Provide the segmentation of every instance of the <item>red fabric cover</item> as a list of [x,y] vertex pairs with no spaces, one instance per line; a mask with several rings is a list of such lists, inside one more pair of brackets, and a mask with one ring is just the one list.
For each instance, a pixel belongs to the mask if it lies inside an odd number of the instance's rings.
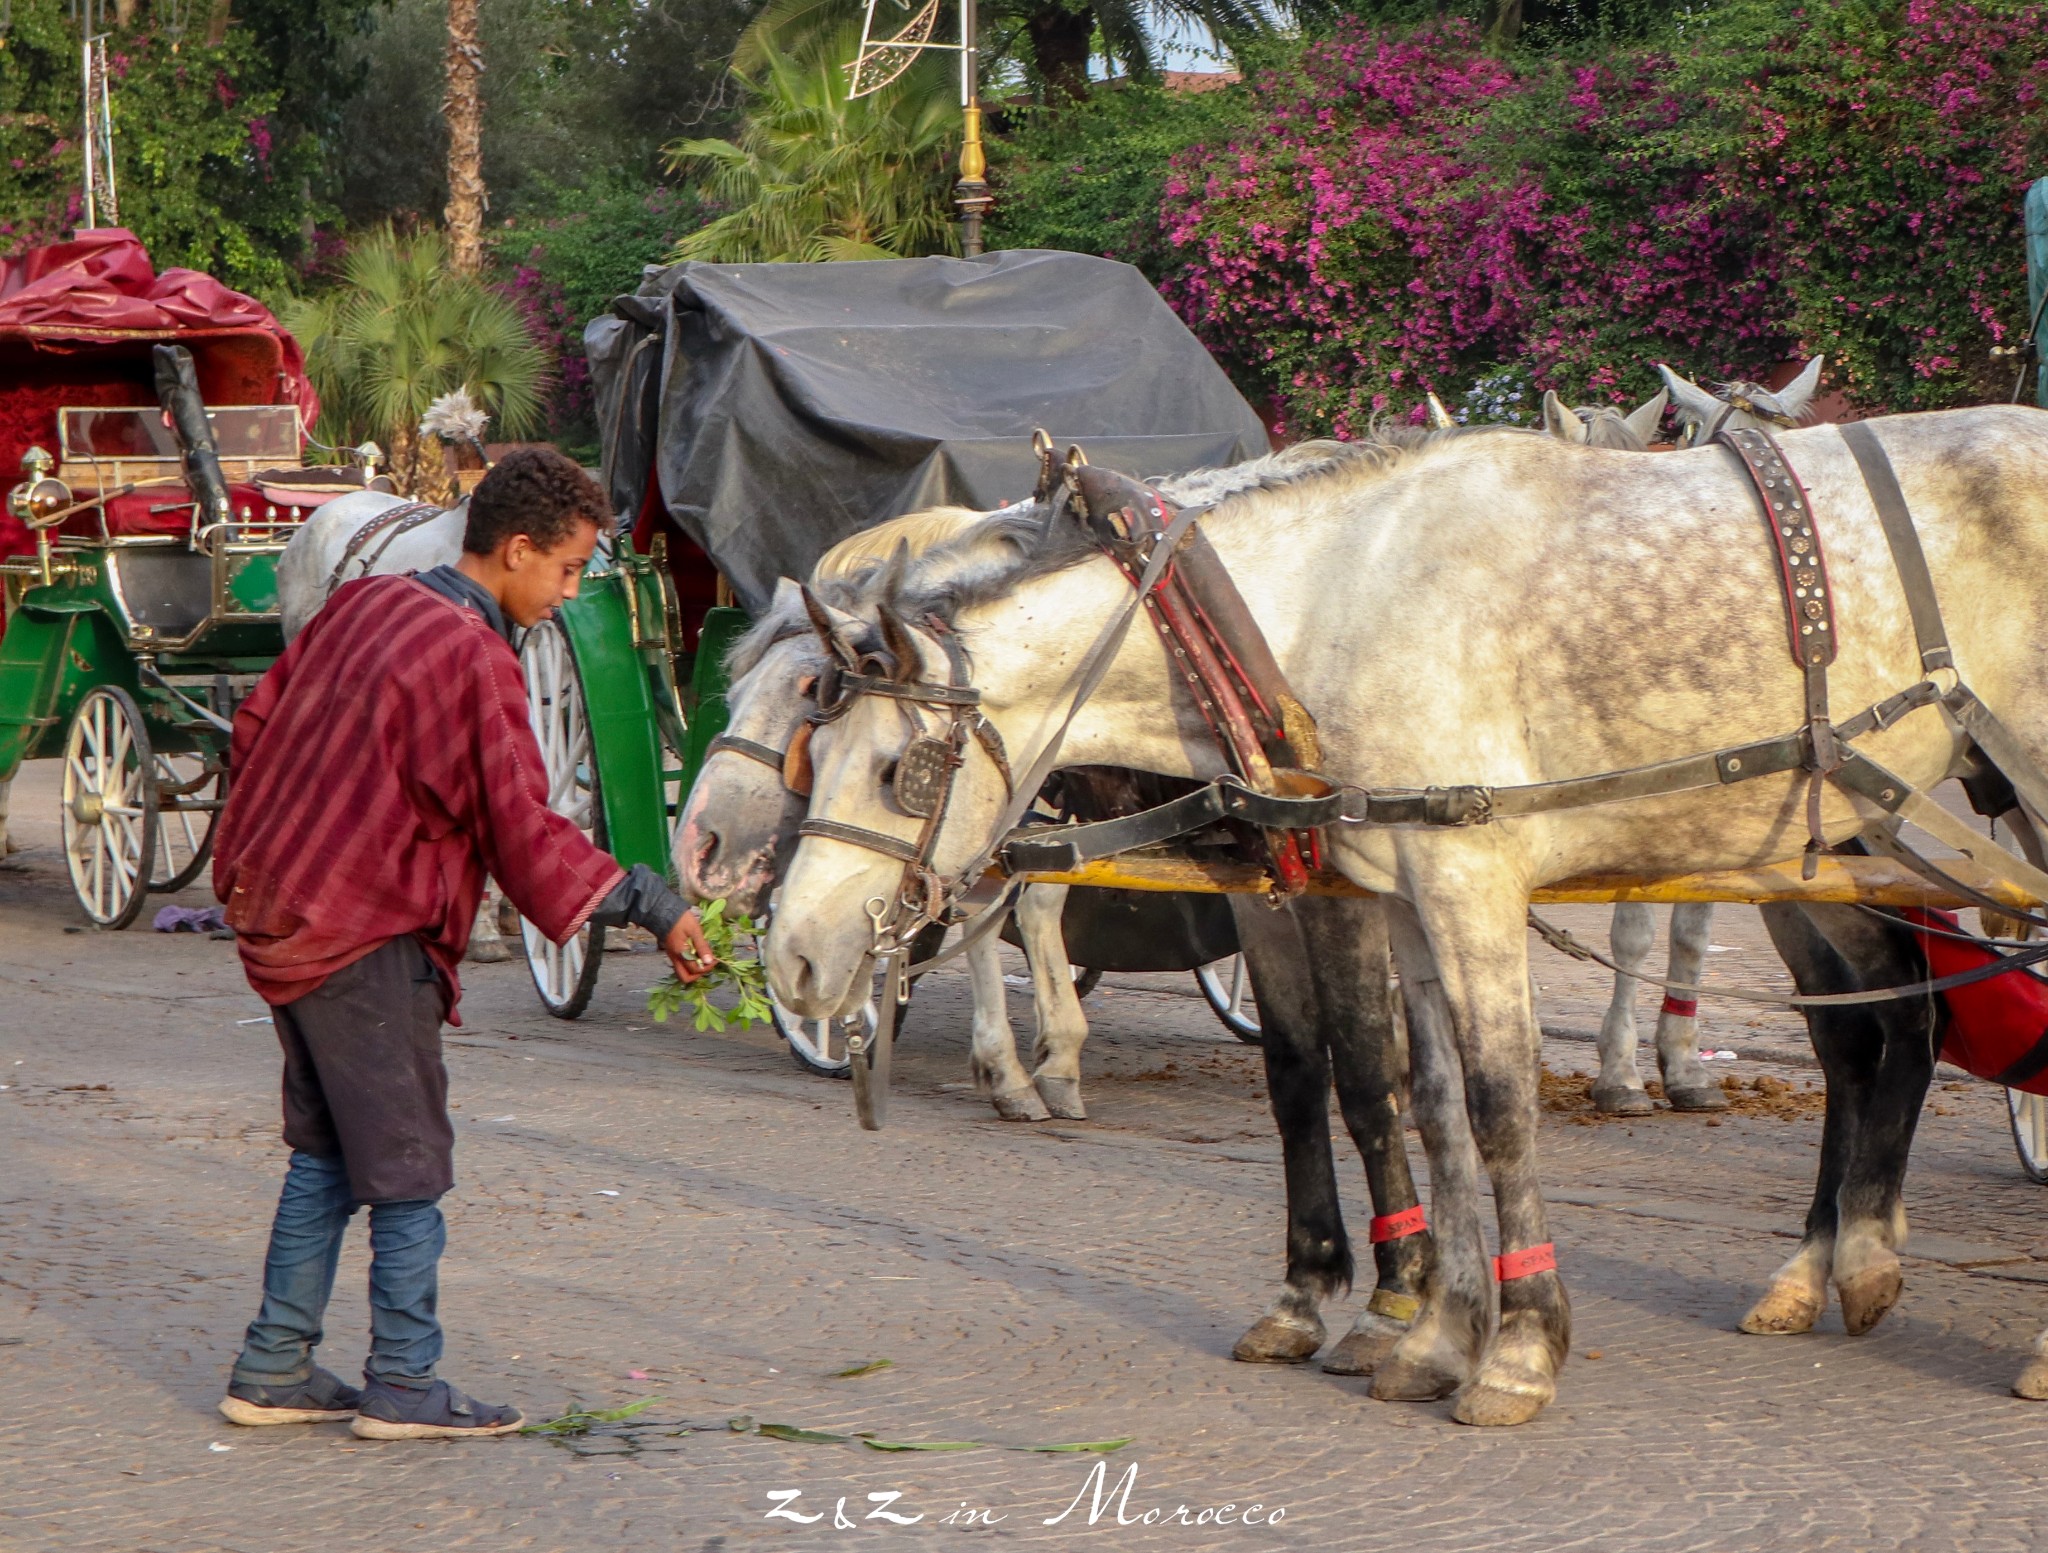
[[[197,271],[175,268],[156,275],[141,241],[123,228],[82,231],[77,238],[0,261],[0,492],[16,483],[22,457],[33,444],[58,453],[57,409],[64,406],[136,406],[156,403],[151,346],[175,340],[193,350],[201,393],[208,404],[297,404],[310,427],[319,410],[298,343],[262,304]],[[34,552],[33,535],[0,508],[0,557]]]
[[[2048,1065],[2015,1083],[2003,1078],[2048,1035],[2048,984],[2022,968],[1942,993],[1951,1015],[1941,1054],[1943,1059],[1979,1077],[2035,1094],[2048,1094]],[[1923,932],[1917,934],[1935,978],[1972,970],[2002,958],[1995,950]],[[1900,914],[1910,922],[1962,932],[1958,918],[1951,912],[1903,908]]]
[[234,782],[215,834],[213,877],[252,987],[272,1005],[312,992],[329,976],[402,934],[416,934],[447,982],[451,1023],[460,990],[456,972],[490,873],[529,921],[558,943],[577,930],[624,874],[620,866],[547,805],[548,786],[518,658],[480,616],[407,578],[373,577],[344,584],[265,676],[235,716],[230,761]]

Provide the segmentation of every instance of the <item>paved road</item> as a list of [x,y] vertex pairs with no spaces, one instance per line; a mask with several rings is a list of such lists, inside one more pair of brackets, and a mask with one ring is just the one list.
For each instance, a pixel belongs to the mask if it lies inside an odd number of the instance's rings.
[[[1281,1191],[1255,1053],[1227,1038],[1178,978],[1115,978],[1092,1001],[1088,1123],[1000,1124],[966,1084],[961,985],[932,984],[910,1017],[890,1130],[859,1133],[845,1086],[801,1074],[766,1034],[697,1035],[653,1026],[639,1010],[653,955],[613,955],[590,1015],[572,1026],[539,1017],[518,965],[478,969],[450,1050],[461,1142],[443,1294],[453,1380],[542,1416],[660,1397],[647,1416],[705,1428],[588,1442],[589,1456],[537,1439],[376,1447],[336,1429],[235,1431],[211,1411],[253,1295],[278,1174],[275,1044],[225,945],[200,938],[77,932],[32,779],[21,801],[30,852],[0,870],[0,1549],[311,1551],[882,1546],[960,1531],[963,1511],[989,1512],[977,1536],[1061,1546],[1430,1549],[2034,1548],[2048,1542],[2040,1470],[2048,1413],[2004,1391],[2048,1310],[2043,1196],[2016,1171],[1995,1090],[1938,1083],[1910,1185],[1916,1250],[1902,1307],[1870,1337],[1744,1338],[1732,1323],[1789,1249],[1809,1186],[1819,1128],[1798,1026],[1783,1016],[1708,1020],[1710,1042],[1744,1054],[1729,1070],[1791,1085],[1744,1116],[1599,1122],[1569,1107],[1602,991],[1578,966],[1539,961],[1558,1110],[1545,1118],[1545,1172],[1577,1327],[1558,1403],[1530,1428],[1486,1433],[1452,1425],[1445,1405],[1385,1406],[1319,1370],[1242,1367],[1226,1356],[1278,1277]],[[1083,1495],[1094,1458],[1004,1450],[910,1455],[731,1431],[738,1417],[843,1434],[1012,1446],[1137,1437],[1109,1460],[1109,1484],[1136,1467],[1126,1511],[1233,1508],[1230,1525],[1118,1525]],[[362,1248],[350,1246],[326,1356],[350,1372],[365,1328]],[[1752,913],[1724,911],[1712,973],[1764,977],[1770,964]],[[1369,1212],[1355,1160],[1344,1169],[1355,1225]],[[830,1372],[880,1358],[892,1365],[853,1379]]]

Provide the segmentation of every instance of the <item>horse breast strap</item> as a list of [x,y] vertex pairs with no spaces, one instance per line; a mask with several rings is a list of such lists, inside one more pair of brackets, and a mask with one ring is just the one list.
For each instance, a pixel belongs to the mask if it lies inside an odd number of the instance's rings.
[[[1321,765],[1315,725],[1287,681],[1226,567],[1198,527],[1186,533],[1158,586],[1142,600],[1168,655],[1238,776],[1255,791],[1279,795],[1301,787],[1301,773]],[[1082,463],[1069,469],[1070,482],[1091,535],[1136,585],[1153,545],[1164,535],[1176,514],[1158,494],[1134,479]],[[1299,841],[1288,831],[1268,831],[1264,836],[1280,897],[1305,888],[1310,870]]]

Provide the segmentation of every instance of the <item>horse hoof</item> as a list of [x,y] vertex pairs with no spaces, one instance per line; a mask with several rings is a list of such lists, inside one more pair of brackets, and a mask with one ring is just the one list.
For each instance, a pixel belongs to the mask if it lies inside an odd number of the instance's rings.
[[480,964],[505,962],[514,958],[512,950],[500,940],[492,939],[472,942],[465,954],[467,962]]
[[2014,1382],[2011,1389],[2015,1396],[2031,1400],[2048,1400],[2048,1359],[2036,1357],[2028,1363]]
[[1034,1087],[1026,1085],[1017,1089],[992,1095],[991,1100],[996,1112],[1001,1119],[1008,1121],[1033,1122],[1046,1120],[1052,1115]]
[[1040,1076],[1033,1079],[1037,1091],[1053,1117],[1075,1120],[1087,1120],[1087,1113],[1082,1098],[1079,1080]]
[[1655,1107],[1649,1095],[1641,1088],[1622,1085],[1599,1085],[1592,1088],[1591,1095],[1596,1111],[1602,1114],[1625,1116],[1641,1116],[1653,1114]]
[[1729,1103],[1725,1092],[1718,1085],[1707,1085],[1667,1088],[1666,1097],[1675,1111],[1685,1112],[1714,1112],[1728,1109]]
[[1395,1346],[1408,1330],[1407,1325],[1367,1311],[1323,1360],[1321,1367],[1326,1373],[1347,1376],[1370,1376],[1387,1361]]
[[1898,1301],[1903,1287],[1902,1271],[1895,1262],[1887,1262],[1837,1282],[1837,1295],[1841,1305],[1845,1328],[1851,1336],[1860,1336],[1876,1326]]
[[1375,1372],[1369,1395],[1377,1401],[1434,1401],[1458,1391],[1464,1380],[1461,1376],[1428,1359],[1417,1360],[1402,1356],[1396,1351],[1383,1361]]
[[1529,1374],[1482,1374],[1458,1391],[1451,1415],[1456,1422],[1481,1427],[1502,1427],[1522,1424],[1533,1420],[1555,1396],[1555,1382],[1547,1377]]
[[1811,1331],[1823,1308],[1825,1300],[1804,1287],[1792,1286],[1772,1286],[1739,1322],[1739,1331],[1754,1335],[1792,1335]]
[[1237,1342],[1232,1351],[1233,1360],[1250,1363],[1293,1364],[1306,1362],[1320,1349],[1327,1334],[1320,1320],[1302,1321],[1268,1314],[1264,1316]]

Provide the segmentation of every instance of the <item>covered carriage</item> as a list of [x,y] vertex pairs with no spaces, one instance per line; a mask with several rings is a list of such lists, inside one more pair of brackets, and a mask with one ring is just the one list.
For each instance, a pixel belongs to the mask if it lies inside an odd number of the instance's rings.
[[375,478],[374,457],[349,453],[337,464],[306,467],[307,428],[318,409],[298,345],[263,305],[189,269],[155,272],[141,243],[124,229],[103,229],[0,263],[0,467],[17,471],[0,520],[5,626],[0,642],[0,781],[11,780],[23,759],[64,758],[62,828],[67,864],[81,907],[95,924],[115,929],[132,923],[149,892],[180,890],[203,868],[224,785],[228,719],[239,696],[280,652],[274,565],[306,511]]

